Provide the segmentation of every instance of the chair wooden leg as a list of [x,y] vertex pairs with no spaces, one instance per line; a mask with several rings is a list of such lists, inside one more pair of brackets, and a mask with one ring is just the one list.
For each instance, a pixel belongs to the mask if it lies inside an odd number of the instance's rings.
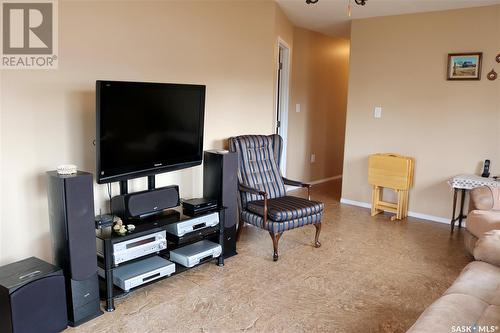
[[240,218],[239,220],[238,227],[236,235],[236,241],[239,241],[242,230],[244,223],[242,219]]
[[274,233],[270,231],[271,232],[269,232],[273,242],[273,250],[274,248],[273,257],[273,261],[277,261],[278,259],[278,244],[282,233]]
[[321,223],[316,223],[318,224],[314,224],[314,225],[316,229],[315,238],[315,242],[314,246],[317,248],[318,248],[322,245],[321,244],[319,241],[319,237],[321,230]]

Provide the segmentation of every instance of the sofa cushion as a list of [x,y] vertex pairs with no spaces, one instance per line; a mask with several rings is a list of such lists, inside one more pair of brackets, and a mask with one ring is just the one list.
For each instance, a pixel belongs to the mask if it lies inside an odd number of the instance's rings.
[[[284,197],[276,198],[268,200],[268,218],[275,222],[279,222],[296,219],[320,213],[324,210],[324,204],[320,202],[308,200],[303,198],[292,196],[286,196]],[[264,216],[264,200],[259,200],[257,201],[250,202],[246,205],[248,210],[260,216]]]
[[[491,305],[484,311],[480,319],[477,320],[476,324],[479,326],[485,326],[492,327],[490,326],[496,327],[500,327],[500,306]],[[489,330],[491,332],[494,330]]]
[[450,288],[445,293],[445,295],[454,294],[463,294],[475,297],[489,304],[500,305],[500,268],[496,266],[483,262],[475,261],[466,266]]
[[412,333],[448,332],[452,332],[452,326],[470,326],[476,323],[487,309],[489,305],[485,302],[473,296],[461,294],[449,294],[443,296],[437,300],[426,309],[415,323],[407,332]]
[[491,230],[500,229],[500,211],[495,211],[473,210],[468,214],[467,219],[467,230],[475,236],[481,238],[483,234]]
[[473,254],[476,260],[483,261],[500,267],[500,230],[492,230],[485,233],[476,243],[476,245],[473,251]]
[[417,321],[408,331],[412,333],[443,332],[452,332],[454,327],[473,327],[474,325],[489,326],[500,326],[500,268],[484,262],[476,261],[467,265],[453,284],[445,293],[442,297],[437,300],[424,311]]
[[467,229],[465,229],[463,235],[465,248],[470,256],[473,257],[473,252],[477,242],[478,238],[470,233]]

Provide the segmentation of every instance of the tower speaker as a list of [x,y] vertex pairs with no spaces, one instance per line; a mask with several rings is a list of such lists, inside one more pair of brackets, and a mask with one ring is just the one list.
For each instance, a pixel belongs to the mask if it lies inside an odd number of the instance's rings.
[[77,326],[102,314],[100,309],[95,236],[93,190],[93,179],[92,174],[79,171],[73,175],[60,175],[52,170],[48,175],[48,193],[49,215],[53,245],[55,264],[62,268],[66,279],[66,291],[69,325]]
[[224,257],[226,258],[237,254],[236,249],[236,228],[238,220],[237,195],[237,179],[238,157],[236,152],[218,151],[216,150],[204,151],[204,172],[203,197],[217,200],[219,207],[226,207],[225,213],[224,248]]
[[9,333],[53,333],[63,331],[67,326],[67,316],[64,274],[61,269],[37,258],[32,257],[27,259],[0,267],[0,332]]

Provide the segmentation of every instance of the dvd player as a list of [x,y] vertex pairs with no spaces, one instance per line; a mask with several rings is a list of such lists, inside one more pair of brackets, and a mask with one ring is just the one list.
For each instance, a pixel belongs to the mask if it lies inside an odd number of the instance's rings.
[[221,255],[222,251],[221,245],[207,240],[203,240],[171,251],[170,252],[170,260],[186,267],[192,267],[198,264],[203,260],[209,258],[215,258]]
[[[158,256],[154,256],[140,261],[121,266],[113,270],[113,283],[120,288],[128,292],[131,289],[154,280],[167,276],[169,276],[175,272],[175,264],[168,260],[162,258]],[[99,276],[105,278],[105,274],[103,269],[99,267],[98,270]]]
[[219,224],[219,213],[216,212],[209,214],[192,218],[188,220],[175,223],[171,224],[165,226],[165,230],[170,234],[181,237],[188,233],[196,231],[202,229],[215,226]]

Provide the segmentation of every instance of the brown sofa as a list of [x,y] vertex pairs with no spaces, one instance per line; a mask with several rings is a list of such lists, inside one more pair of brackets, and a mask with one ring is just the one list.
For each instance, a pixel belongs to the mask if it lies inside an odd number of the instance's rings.
[[424,311],[417,321],[407,332],[413,333],[442,332],[484,332],[500,332],[500,210],[496,210],[500,202],[500,193],[499,189],[480,188],[472,191],[471,198],[473,210],[469,212],[464,238],[466,247],[475,260],[466,266],[450,288],[437,300]]

